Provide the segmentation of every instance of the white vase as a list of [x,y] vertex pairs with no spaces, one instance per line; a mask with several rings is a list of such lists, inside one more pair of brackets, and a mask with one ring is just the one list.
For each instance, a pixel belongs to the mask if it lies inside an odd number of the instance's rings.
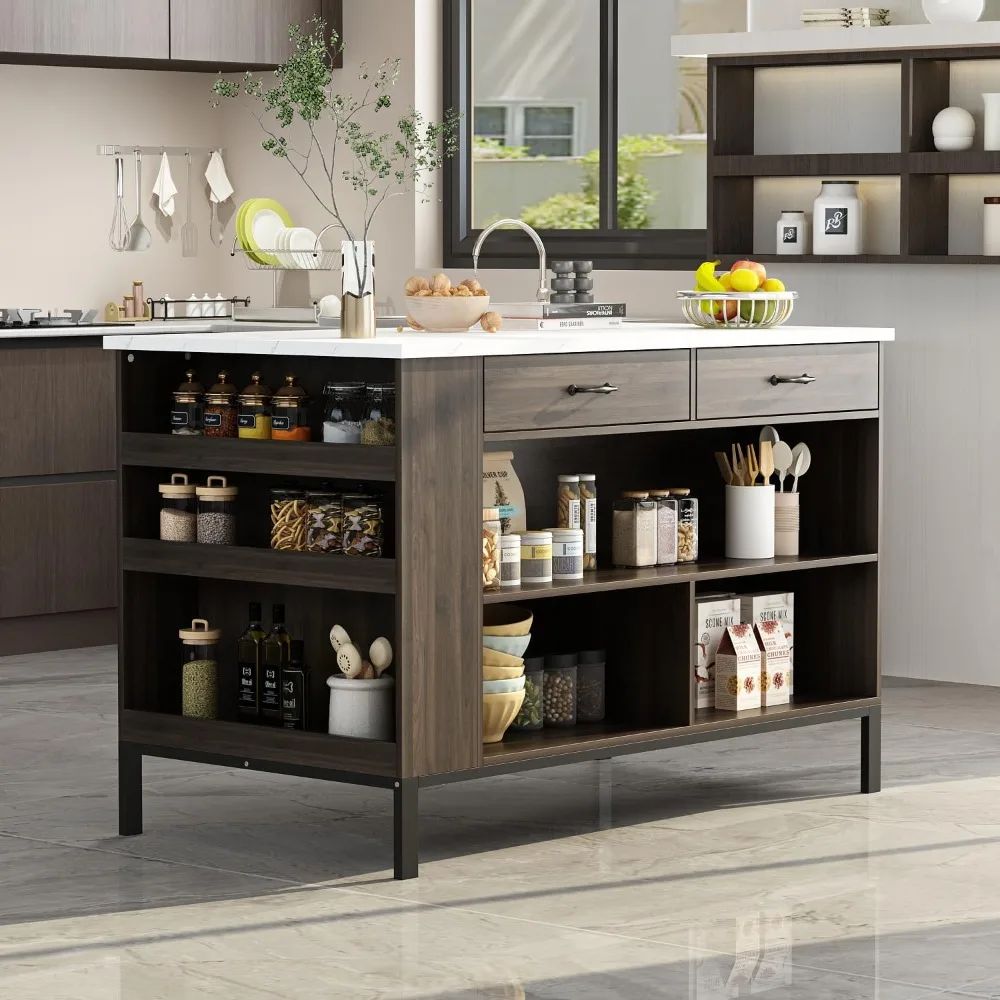
[[986,0],[922,0],[923,13],[929,23],[961,22],[971,23],[978,21],[984,10]]
[[1000,150],[1000,93],[983,93],[984,113],[983,146],[984,150]]

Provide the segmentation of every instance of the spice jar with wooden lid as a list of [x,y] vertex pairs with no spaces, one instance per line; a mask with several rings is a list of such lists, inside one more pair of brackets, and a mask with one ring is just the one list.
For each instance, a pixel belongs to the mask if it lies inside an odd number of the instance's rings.
[[218,381],[205,393],[204,414],[204,430],[205,436],[232,438],[238,437],[236,396],[237,392],[236,386],[228,382],[228,372],[224,370],[217,374]]
[[673,496],[670,490],[651,490],[648,497],[657,504],[657,556],[656,565],[661,566],[677,564],[678,534],[678,499]]
[[182,473],[173,473],[169,483],[160,484],[158,488],[162,498],[160,517],[160,540],[191,543],[196,542],[196,485],[189,482],[189,477]]
[[221,630],[211,628],[207,619],[193,619],[189,628],[180,628],[178,634],[182,642],[183,656],[181,685],[182,697],[182,714],[187,717],[210,719],[218,719],[218,666],[217,647],[222,634]]
[[185,380],[173,393],[173,404],[170,416],[172,433],[178,435],[204,435],[203,415],[204,395],[204,386],[198,381],[194,370],[187,370],[185,374]]
[[198,500],[197,529],[197,542],[202,544],[235,545],[235,500],[239,488],[229,485],[225,476],[209,476],[205,486],[199,486],[195,489]]
[[612,519],[612,560],[616,567],[644,567],[655,566],[657,559],[657,504],[649,498],[648,492],[626,492],[613,504]]
[[290,374],[285,377],[284,385],[275,392],[272,398],[271,436],[272,440],[300,441],[310,441],[311,437],[307,405],[309,400],[305,390],[297,384],[295,375]]
[[251,377],[251,384],[244,388],[239,397],[238,434],[240,439],[263,440],[271,440],[272,417],[271,403],[272,395],[268,387],[261,383],[261,375],[255,372]]

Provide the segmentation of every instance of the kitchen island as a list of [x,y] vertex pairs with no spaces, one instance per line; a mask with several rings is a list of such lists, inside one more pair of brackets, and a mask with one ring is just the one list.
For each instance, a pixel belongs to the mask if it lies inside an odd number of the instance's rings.
[[[881,354],[894,332],[888,329],[783,327],[775,330],[709,332],[674,324],[629,324],[609,330],[537,334],[381,335],[373,340],[340,340],[323,331],[239,331],[192,337],[111,335],[103,345],[118,354],[120,514],[119,778],[121,834],[141,833],[142,756],[158,756],[377,786],[394,790],[396,877],[418,874],[418,789],[436,784],[846,719],[861,721],[860,786],[867,793],[880,785],[879,547],[881,531]],[[394,447],[320,443],[320,417],[313,415],[313,442],[252,441],[169,434],[170,393],[188,366],[204,381],[224,368],[240,386],[255,372],[271,387],[293,372],[314,401],[331,380],[394,381],[397,395]],[[501,744],[482,743],[481,639],[484,608],[513,602],[534,612],[531,654],[598,648],[608,650],[607,717],[600,723],[508,733]],[[598,569],[576,580],[482,592],[480,543],[483,451],[512,451],[532,529],[555,524],[557,474],[587,470],[598,477]],[[695,604],[704,595],[766,589],[796,593],[795,693],[790,704],[735,713],[697,707],[694,674]],[[801,556],[752,561],[724,559],[723,491],[713,454],[735,441],[756,441],[761,424],[777,424],[784,440],[810,442],[814,466],[802,483]],[[292,634],[303,639],[310,668],[305,730],[237,722],[234,648],[250,602],[285,605]],[[385,495],[384,557],[367,558],[270,549],[268,492],[272,487],[358,488]],[[395,645],[395,735],[393,740],[363,740],[326,734],[327,676],[336,670],[327,635],[335,623],[367,641],[385,634]],[[701,501],[699,561],[651,570],[611,568],[611,503],[624,489],[688,486]],[[158,540],[158,486],[176,472],[225,474],[241,490],[236,503],[237,545],[220,547]],[[181,715],[178,629],[201,617],[222,630],[218,720]]]

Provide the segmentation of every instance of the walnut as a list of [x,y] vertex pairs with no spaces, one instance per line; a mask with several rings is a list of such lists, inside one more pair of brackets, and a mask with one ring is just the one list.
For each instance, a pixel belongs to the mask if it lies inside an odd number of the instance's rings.
[[414,293],[415,297],[426,297],[430,296],[434,294],[429,288],[423,288]]
[[429,286],[434,293],[447,293],[451,286],[451,282],[448,276],[442,272],[434,275],[430,281]]
[[422,325],[417,322],[411,315],[407,315],[407,321],[411,329],[421,331],[425,329]]
[[426,278],[418,276],[412,276],[406,282],[404,288],[407,295],[414,295],[423,290],[429,288],[429,284]]
[[474,296],[481,297],[485,297],[489,295],[488,291],[481,287],[473,292]]
[[461,286],[469,289],[473,294],[482,287],[478,280],[474,278],[467,278],[460,283]]
[[469,287],[462,285],[454,287],[451,291],[451,294],[456,297],[473,297],[473,292]]
[[499,312],[489,311],[482,316],[480,321],[482,329],[489,333],[497,332],[502,328],[502,318]]
[[431,294],[432,297],[450,297],[449,291],[432,291]]

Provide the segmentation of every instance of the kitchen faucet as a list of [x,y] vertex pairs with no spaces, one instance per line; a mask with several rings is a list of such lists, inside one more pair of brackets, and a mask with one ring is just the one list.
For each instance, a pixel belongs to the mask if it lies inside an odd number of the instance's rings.
[[482,245],[487,237],[498,228],[506,226],[515,226],[526,232],[532,239],[537,249],[539,257],[539,285],[536,295],[536,301],[547,302],[550,294],[546,283],[547,273],[547,264],[546,253],[542,240],[538,234],[532,227],[520,220],[508,218],[497,221],[486,228],[479,235],[472,252],[474,275],[478,273],[478,260]]

